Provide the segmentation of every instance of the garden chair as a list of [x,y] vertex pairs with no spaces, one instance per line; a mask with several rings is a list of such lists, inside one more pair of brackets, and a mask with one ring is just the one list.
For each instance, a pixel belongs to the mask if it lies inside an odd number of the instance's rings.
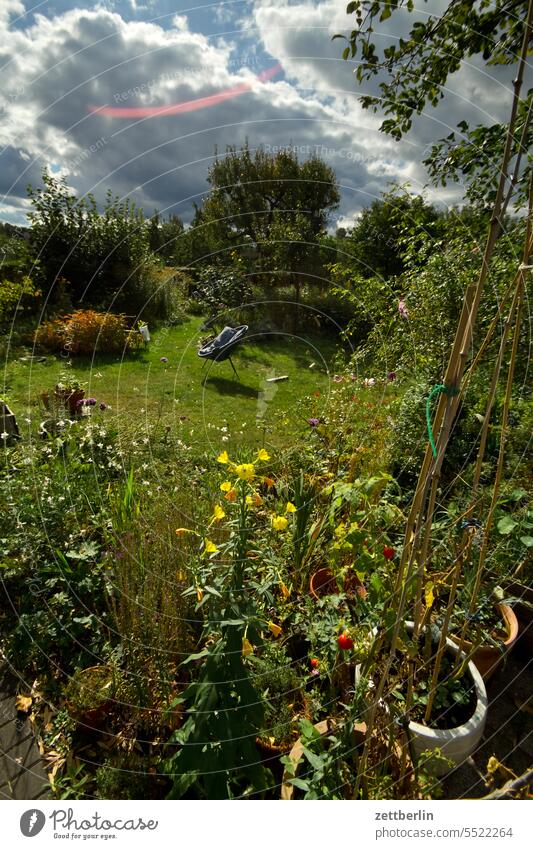
[[242,325],[234,328],[227,326],[213,339],[203,345],[198,352],[198,356],[207,361],[209,359],[220,362],[228,358],[237,379],[238,375],[230,355],[234,349],[242,340],[248,330],[248,325]]

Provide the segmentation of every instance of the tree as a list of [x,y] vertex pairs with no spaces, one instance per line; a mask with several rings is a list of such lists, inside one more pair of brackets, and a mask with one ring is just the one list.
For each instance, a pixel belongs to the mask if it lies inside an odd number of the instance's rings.
[[[528,22],[530,28],[533,6],[526,0],[452,0],[440,15],[425,15],[414,22],[408,36],[384,46],[384,39],[373,37],[376,22],[383,22],[400,9],[417,14],[413,0],[356,0],[347,5],[347,13],[355,16],[357,28],[352,31],[342,58],[358,59],[356,78],[361,83],[378,76],[380,94],[361,96],[362,107],[375,111],[382,110],[386,116],[380,129],[398,139],[411,128],[413,116],[420,113],[429,105],[436,106],[444,96],[449,75],[459,70],[463,61],[475,56],[481,56],[486,65],[513,65],[518,61]],[[490,126],[471,127],[463,120],[455,132],[435,143],[424,162],[435,185],[445,185],[450,180],[465,179],[467,186],[466,193],[469,200],[484,209],[490,208],[494,199],[499,175],[496,164],[501,161],[507,126],[496,123]],[[518,186],[514,204],[524,203],[533,160],[531,152],[533,139],[533,88],[519,102],[509,174],[515,174],[510,187]]]
[[313,257],[318,251],[318,235],[324,231],[330,212],[338,206],[340,198],[335,172],[323,160],[315,156],[301,163],[291,146],[272,153],[260,148],[253,152],[246,145],[241,151],[231,146],[224,157],[217,157],[207,174],[212,190],[201,210],[197,211],[195,225],[202,228],[211,252],[223,255],[233,248],[238,250],[244,243],[257,246],[259,257],[254,267],[273,280],[272,272],[287,272],[295,286],[298,299],[302,272],[313,266]]
[[157,210],[150,220],[148,228],[148,238],[150,250],[155,254],[168,263],[173,263],[180,250],[179,240],[182,238],[184,231],[184,224],[178,216],[172,215],[165,219],[161,219]]
[[350,255],[350,261],[343,256],[343,261],[355,266],[357,273],[365,279],[375,275],[385,278],[401,275],[405,268],[405,253],[407,244],[411,252],[418,240],[437,237],[442,230],[443,215],[434,207],[426,203],[423,197],[410,195],[406,190],[400,187],[394,187],[362,211],[361,216],[344,241],[343,251]]
[[104,209],[100,215],[93,195],[77,198],[68,188],[64,179],[58,180],[45,171],[42,176],[43,187],[27,189],[34,210],[28,216],[31,222],[31,242],[41,266],[45,285],[50,292],[59,279],[67,279],[70,285],[70,295],[74,304],[82,302],[97,305],[108,303],[119,293],[119,301],[132,303],[130,297],[142,274],[144,265],[150,258],[147,230],[142,212],[129,200],[121,200],[108,192]]

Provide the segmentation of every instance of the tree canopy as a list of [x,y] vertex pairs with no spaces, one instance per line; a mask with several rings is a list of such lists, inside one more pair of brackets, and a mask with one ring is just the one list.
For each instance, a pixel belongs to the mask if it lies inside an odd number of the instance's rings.
[[271,152],[262,147],[252,152],[247,145],[243,149],[229,148],[224,156],[218,156],[209,171],[208,176],[211,192],[196,216],[192,228],[202,230],[207,252],[223,257],[231,248],[246,251],[247,246],[253,246],[259,255],[255,268],[261,267],[265,271],[277,268],[290,273],[304,270],[312,260],[313,251],[318,249],[317,236],[324,231],[330,214],[339,204],[340,197],[335,171],[317,156],[301,162],[292,146]]
[[[530,25],[532,12],[527,0],[451,0],[441,14],[428,15],[411,0],[355,0],[347,5],[347,13],[356,17],[356,27],[348,38],[348,46],[344,49],[343,59],[357,59],[356,79],[361,83],[377,76],[380,94],[366,94],[361,97],[362,107],[385,113],[380,129],[397,139],[410,130],[414,115],[421,114],[428,105],[437,106],[443,97],[449,76],[459,70],[464,61],[477,55],[489,66],[514,64],[518,61],[529,15]],[[466,180],[468,200],[484,207],[491,206],[499,174],[494,165],[501,160],[505,138],[505,126],[496,122],[490,125],[470,126],[467,121],[460,121],[457,131],[436,142],[424,162],[435,185],[446,185],[449,180]],[[533,109],[533,88],[520,98],[513,142],[513,157],[527,157],[527,167],[518,166],[515,183],[519,185],[514,204],[523,203],[533,160],[532,154],[533,130],[531,120]],[[384,46],[385,39],[375,34],[376,24],[386,20],[402,9],[416,16],[407,38],[394,39]]]

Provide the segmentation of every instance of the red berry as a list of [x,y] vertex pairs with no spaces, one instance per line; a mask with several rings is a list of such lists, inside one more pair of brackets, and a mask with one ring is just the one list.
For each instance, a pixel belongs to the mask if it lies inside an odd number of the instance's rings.
[[394,548],[391,547],[386,545],[383,549],[383,553],[384,557],[388,560],[392,560],[395,556],[395,552]]
[[310,663],[310,664],[313,669],[317,668],[319,664],[319,660],[316,658],[311,658]]
[[354,645],[353,639],[352,639],[347,631],[343,631],[339,636],[337,641],[339,648],[343,651],[353,649]]

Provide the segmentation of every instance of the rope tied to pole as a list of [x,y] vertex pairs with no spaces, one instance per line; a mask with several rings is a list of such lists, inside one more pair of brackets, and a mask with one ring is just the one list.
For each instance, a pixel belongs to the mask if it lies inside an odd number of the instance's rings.
[[455,387],[448,387],[444,384],[437,384],[431,390],[426,401],[426,419],[429,442],[435,459],[437,456],[437,451],[434,438],[431,419],[431,403],[434,397],[441,393],[443,393],[451,397],[459,394],[459,390]]

